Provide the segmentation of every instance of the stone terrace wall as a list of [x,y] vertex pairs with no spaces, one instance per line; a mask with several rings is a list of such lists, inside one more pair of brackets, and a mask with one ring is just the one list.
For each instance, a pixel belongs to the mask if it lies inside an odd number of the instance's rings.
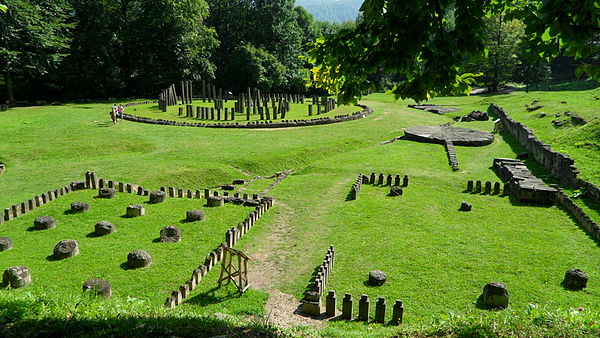
[[599,225],[592,220],[584,211],[584,210],[573,202],[560,188],[556,187],[558,191],[556,202],[565,209],[566,209],[568,213],[572,215],[588,234],[598,243],[600,243],[600,229]]
[[587,196],[600,205],[600,188],[590,183],[578,178],[579,170],[575,167],[573,159],[567,155],[552,150],[550,145],[545,144],[536,137],[532,130],[523,124],[514,120],[505,112],[503,108],[495,104],[491,104],[488,109],[488,113],[498,117],[501,121],[503,128],[516,138],[521,145],[526,148],[536,161],[542,165],[555,177],[562,183],[572,188],[582,188],[587,190]]

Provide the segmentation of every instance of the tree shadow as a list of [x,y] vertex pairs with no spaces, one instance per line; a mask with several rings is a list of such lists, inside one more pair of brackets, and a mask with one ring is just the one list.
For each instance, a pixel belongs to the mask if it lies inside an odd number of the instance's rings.
[[[237,288],[219,288],[217,285],[209,290],[186,299],[186,303],[202,306],[217,304],[230,299],[237,298],[242,296]],[[221,295],[217,295],[216,291],[221,289],[225,294]]]
[[[31,337],[35,336],[62,337],[104,337],[108,336],[125,337],[210,337],[223,335],[235,337],[276,337],[280,332],[272,325],[259,325],[249,322],[245,322],[240,325],[232,325],[229,320],[212,316],[205,316],[173,314],[168,313],[159,315],[155,314],[133,315],[121,312],[117,314],[111,314],[101,319],[88,319],[81,316],[74,316],[68,320],[60,319],[58,317],[50,316],[33,319],[29,318],[28,312],[32,305],[30,300],[19,299],[5,301],[0,304],[6,315],[1,315],[0,320],[4,323],[0,327],[0,336],[16,336]],[[95,300],[89,299],[84,299],[79,302],[81,306],[91,306]],[[37,300],[35,306],[39,305],[43,300]]]

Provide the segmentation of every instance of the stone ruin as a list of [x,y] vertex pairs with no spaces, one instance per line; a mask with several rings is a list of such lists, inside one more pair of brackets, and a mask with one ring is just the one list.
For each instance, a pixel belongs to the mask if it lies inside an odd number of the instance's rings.
[[408,105],[408,107],[425,111],[441,115],[448,113],[459,111],[460,109],[456,107],[438,105],[428,104],[418,105],[420,104],[410,104],[412,105]]
[[492,308],[507,308],[509,303],[509,296],[507,288],[503,283],[491,282],[486,284],[483,290],[482,298],[485,305]]
[[375,286],[379,286],[383,285],[386,281],[387,280],[387,276],[383,271],[379,270],[374,270],[369,273],[369,277],[368,280],[370,285]]
[[101,296],[106,299],[110,298],[112,294],[112,289],[111,285],[108,281],[103,279],[94,278],[88,280],[84,283],[82,287],[84,292],[88,292],[92,294],[97,296]]
[[158,190],[160,191],[154,191],[150,193],[149,198],[149,202],[153,204],[165,202],[167,197],[166,192],[162,191]]
[[68,258],[75,256],[79,254],[79,249],[77,240],[62,240],[54,247],[53,252],[53,258],[56,260],[60,260]]
[[94,233],[97,236],[103,236],[111,234],[115,232],[116,232],[116,226],[113,224],[107,221],[101,221],[95,224]]
[[459,170],[459,165],[454,146],[485,146],[493,143],[494,137],[492,133],[471,129],[452,127],[445,124],[440,126],[419,126],[404,129],[404,138],[410,140],[421,142],[443,144],[447,153],[449,164],[454,171]]
[[45,230],[54,228],[56,225],[55,221],[52,217],[48,216],[43,216],[36,218],[34,221],[34,226],[35,230]]
[[27,285],[31,283],[32,279],[31,274],[28,268],[24,266],[14,266],[5,270],[3,274],[2,283],[1,287],[5,288],[9,286],[12,288],[19,288]]
[[181,241],[181,230],[179,229],[175,226],[168,226],[160,230],[160,242],[167,243],[176,243],[180,241]]
[[475,110],[473,111],[472,111],[468,114],[464,116],[457,118],[462,122],[483,121],[487,121],[489,120],[489,116],[486,112],[478,111],[480,110]]
[[205,214],[203,210],[191,210],[186,212],[186,221],[189,222],[201,221],[205,219]]
[[145,251],[143,250],[136,250],[134,251],[129,253],[127,257],[127,263],[129,267],[134,268],[140,268],[149,266],[152,262],[151,256]]
[[588,276],[585,272],[577,268],[573,268],[566,271],[565,276],[563,282],[564,287],[571,290],[580,290],[587,287]]
[[8,237],[0,237],[0,252],[7,251],[11,249],[12,249],[13,245],[12,240]]
[[71,212],[74,213],[82,213],[90,210],[90,205],[84,202],[74,202],[72,203],[71,204]]
[[503,180],[507,181],[509,187],[509,191],[519,202],[527,202],[543,204],[554,204],[558,193],[557,189],[546,185],[542,180],[534,176],[521,160],[502,158],[495,158],[493,162],[493,166]]
[[114,198],[115,194],[115,189],[113,188],[100,188],[98,197],[101,198],[108,198],[106,199]]
[[485,146],[490,144],[493,142],[494,138],[493,134],[488,132],[478,130],[440,125],[442,126],[421,126],[406,128],[404,129],[405,139],[421,142],[443,144],[450,142],[457,146]]
[[126,216],[129,217],[139,217],[145,215],[145,208],[140,204],[135,204],[127,206],[126,211]]

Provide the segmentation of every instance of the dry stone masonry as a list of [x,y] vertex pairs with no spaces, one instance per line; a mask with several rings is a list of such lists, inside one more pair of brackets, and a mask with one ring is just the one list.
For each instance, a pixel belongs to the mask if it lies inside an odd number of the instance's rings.
[[600,204],[600,188],[584,180],[578,178],[579,171],[574,164],[574,160],[567,155],[552,150],[550,145],[545,144],[536,137],[532,130],[520,123],[514,120],[499,106],[495,104],[491,104],[488,109],[488,113],[498,117],[502,124],[503,129],[508,131],[523,146],[535,160],[543,166],[555,177],[562,183],[574,189],[578,189],[585,190],[588,197]]
[[493,166],[503,180],[507,181],[510,193],[518,200],[522,202],[527,202],[545,204],[552,204],[556,201],[557,189],[546,185],[542,180],[534,176],[524,164],[520,160],[501,158],[495,158],[493,162]]

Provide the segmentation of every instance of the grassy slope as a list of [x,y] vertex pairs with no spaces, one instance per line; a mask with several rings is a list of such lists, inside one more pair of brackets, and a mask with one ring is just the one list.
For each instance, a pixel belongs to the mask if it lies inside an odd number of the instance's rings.
[[[261,250],[261,240],[277,222],[285,222],[291,231],[272,256],[283,256],[286,277],[278,287],[299,297],[329,244],[335,244],[340,253],[330,285],[340,295],[347,292],[387,296],[389,305],[394,297],[406,300],[408,323],[427,324],[433,314],[469,310],[479,314],[473,304],[486,281],[497,279],[507,282],[513,296],[511,304],[522,311],[529,303],[560,307],[595,306],[599,269],[592,264],[600,255],[598,248],[559,209],[512,205],[508,198],[462,194],[466,179],[497,180],[490,168],[493,156],[513,156],[521,148],[500,138],[486,148],[456,147],[462,171],[454,173],[450,170],[442,147],[401,141],[383,147],[378,144],[399,135],[402,127],[445,123],[449,118],[406,108],[407,102],[394,103],[386,96],[372,95],[365,102],[375,109],[375,115],[364,120],[333,125],[282,130],[217,130],[144,125],[125,122],[117,127],[109,127],[106,103],[11,110],[0,115],[3,142],[0,146],[0,153],[9,170],[0,177],[0,205],[9,205],[80,177],[85,170],[95,170],[102,176],[143,184],[152,188],[162,185],[175,185],[193,188],[215,185],[243,176],[235,167],[265,176],[284,169],[301,169],[271,192],[280,204],[261,221],[263,226],[253,228],[242,248],[252,253]],[[370,171],[406,174],[412,178],[405,196],[394,200],[384,197],[385,188],[365,186],[358,201],[344,203],[344,198],[357,174]],[[579,293],[566,292],[558,285],[563,272],[572,266],[580,266],[591,275],[590,289]],[[497,101],[509,110],[511,99],[520,100],[520,94],[498,97],[469,97],[436,99],[441,103],[459,104],[465,113],[473,109],[485,109],[490,101]],[[237,313],[261,298],[260,294],[238,300],[223,293],[215,298],[226,303],[211,302],[210,311]],[[382,267],[391,279],[382,289],[371,289],[362,285],[369,270]],[[365,333],[378,326],[336,322],[326,332],[337,335],[354,330]],[[473,213],[463,214],[456,211],[461,200],[469,200],[475,205]],[[492,122],[459,123],[489,131]],[[195,297],[197,303],[205,304],[211,290],[199,290],[197,296],[207,292],[207,297]],[[198,307],[191,302],[181,308],[197,311]]]

